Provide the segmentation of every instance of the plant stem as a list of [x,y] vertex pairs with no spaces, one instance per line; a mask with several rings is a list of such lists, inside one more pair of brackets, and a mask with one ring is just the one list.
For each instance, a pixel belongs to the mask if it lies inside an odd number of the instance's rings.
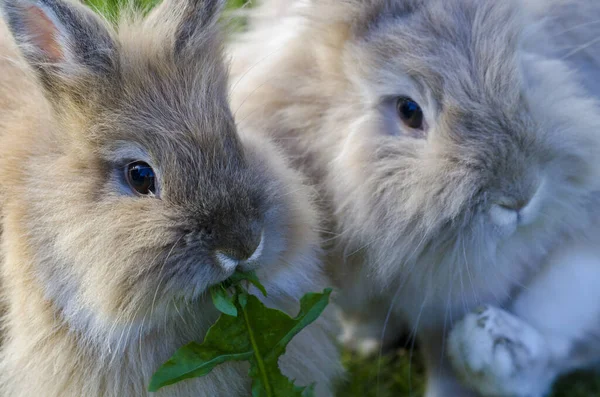
[[[273,397],[274,395],[271,389],[271,386],[268,380],[266,370],[263,359],[260,352],[252,329],[249,320],[248,314],[245,307],[239,306],[243,314],[251,344],[253,348],[254,354],[261,376],[263,380],[264,387],[267,397]],[[238,295],[246,293],[238,286],[236,286],[236,292]]]

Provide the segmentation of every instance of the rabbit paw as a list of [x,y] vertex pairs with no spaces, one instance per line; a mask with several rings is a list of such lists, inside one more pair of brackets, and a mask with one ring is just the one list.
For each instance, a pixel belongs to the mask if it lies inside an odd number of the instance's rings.
[[550,355],[544,336],[523,321],[500,309],[486,306],[468,315],[451,331],[448,342],[448,353],[455,371],[464,382],[483,396],[506,397],[538,397],[546,395],[553,378],[550,374]]

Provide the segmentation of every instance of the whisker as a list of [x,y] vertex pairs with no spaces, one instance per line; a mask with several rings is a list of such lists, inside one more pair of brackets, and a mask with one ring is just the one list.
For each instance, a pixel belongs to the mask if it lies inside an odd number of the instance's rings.
[[[111,357],[110,365],[113,365],[115,359],[117,359],[121,348],[121,343],[124,337],[126,342],[129,338],[129,335],[135,321],[136,316],[142,306],[140,304],[135,312],[131,315],[129,320],[125,323],[125,327],[123,329],[115,350],[115,354]],[[124,331],[127,330],[127,333]],[[127,344],[127,342],[124,343]]]
[[143,334],[147,313],[143,316],[142,323],[139,331],[138,332],[138,344],[140,360],[143,360],[143,356],[142,341]]
[[600,37],[597,38],[592,40],[587,43],[581,45],[572,50],[562,57],[562,60],[567,59],[576,54],[579,52],[583,51],[588,48],[595,44],[600,42]]
[[344,254],[344,258],[345,260],[350,257],[351,257],[367,248],[379,240],[380,240],[380,237],[378,237],[356,249],[348,254]]
[[183,235],[182,234],[173,244],[164,261],[160,269],[158,277],[159,281],[156,288],[151,307],[150,317],[154,316],[153,315],[156,299],[161,285],[163,280],[162,279],[162,273],[167,262],[174,249],[179,242],[180,242],[183,237]]
[[273,55],[282,49],[285,45],[286,44],[283,44],[272,51],[257,61],[248,68],[238,79],[230,89],[230,92],[234,92],[234,91],[238,85],[253,69]]
[[[380,337],[380,345],[378,355],[376,384],[377,396],[379,393],[380,378],[382,355],[383,357],[383,345],[385,338],[385,334],[396,302],[399,297],[402,290],[408,279],[406,276],[399,284],[393,296],[384,321]],[[410,274],[414,267],[414,262],[408,270],[406,274]]]
[[255,87],[244,99],[238,106],[236,110],[234,111],[233,115],[234,117],[238,114],[237,113],[243,106],[249,98],[253,95],[261,88],[274,79],[274,77],[271,77]]
[[427,296],[422,302],[415,324],[410,333],[409,338],[411,342],[409,353],[409,362],[408,371],[409,377],[408,381],[409,385],[409,392],[411,396],[413,392],[412,387],[412,365],[414,354],[414,350],[417,339],[418,333],[418,328],[420,323],[420,319],[422,315],[425,305],[427,301]]
[[175,310],[179,316],[186,327],[188,326],[188,325],[184,317],[178,307],[177,302],[175,302],[175,298],[173,298],[173,305],[175,309]]
[[593,25],[600,24],[600,19],[597,20],[591,21],[590,21],[575,25],[556,33],[558,35],[564,34],[584,27],[588,27]]
[[470,270],[470,266],[469,261],[467,257],[465,245],[464,240],[463,241],[463,255],[465,259],[465,266],[470,285],[473,293],[473,297],[477,305],[479,305],[479,299],[477,295],[478,295],[475,288],[472,275]]

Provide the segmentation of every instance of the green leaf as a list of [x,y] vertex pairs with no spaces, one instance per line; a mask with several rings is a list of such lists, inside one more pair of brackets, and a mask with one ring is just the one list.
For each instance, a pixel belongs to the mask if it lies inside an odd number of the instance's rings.
[[275,396],[296,397],[311,395],[310,390],[305,394],[305,388],[297,387],[281,373],[278,367],[278,358],[284,354],[287,345],[297,333],[317,319],[328,304],[331,289],[327,289],[321,294],[311,293],[304,296],[301,300],[301,308],[299,313],[295,318],[291,318],[286,314],[278,310],[267,308],[255,297],[250,294],[244,313],[253,313],[245,319],[250,333],[255,337],[253,342],[254,360],[251,360],[250,376],[253,380],[252,397],[271,397]]
[[249,360],[253,354],[251,345],[248,339],[245,327],[240,327],[240,317],[222,315],[208,331],[202,344],[193,342],[179,349],[152,377],[149,390],[156,391],[160,388],[186,379],[203,376],[207,374],[217,365],[227,361]]
[[223,283],[224,287],[227,288],[239,285],[243,281],[247,281],[254,285],[266,298],[267,294],[265,287],[260,283],[254,271],[244,272],[236,271],[230,278]]
[[233,298],[228,295],[226,290],[220,285],[210,288],[211,295],[213,303],[220,312],[230,316],[237,317],[238,313],[237,309],[234,302]]
[[238,286],[234,295],[238,316],[221,315],[217,321],[209,330],[202,344],[192,343],[178,350],[173,357],[156,372],[151,380],[150,391],[155,391],[162,387],[186,379],[207,375],[216,365],[229,361],[246,360],[250,362],[249,374],[252,380],[252,397],[309,397],[313,394],[312,387],[299,387],[281,373],[278,366],[279,357],[284,354],[288,343],[304,328],[317,319],[328,304],[331,290],[327,289],[322,293],[307,293],[300,301],[300,310],[297,316],[292,318],[285,313],[275,309],[268,308],[256,297],[247,293]]

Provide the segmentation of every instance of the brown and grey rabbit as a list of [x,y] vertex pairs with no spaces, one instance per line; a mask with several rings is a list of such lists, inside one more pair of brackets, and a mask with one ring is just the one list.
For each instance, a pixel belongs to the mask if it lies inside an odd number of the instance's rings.
[[[4,341],[0,354],[0,395],[18,397],[145,396],[151,375],[176,349],[192,340],[200,340],[218,315],[206,293],[207,288],[228,278],[237,269],[255,269],[269,292],[267,304],[296,314],[298,297],[327,285],[319,265],[319,242],[311,191],[266,138],[237,132],[227,99],[227,74],[217,20],[224,0],[166,0],[146,18],[131,17],[115,29],[82,4],[65,0],[1,0],[0,5],[6,24],[1,26],[0,93],[0,190],[2,194],[2,284],[8,311],[3,320]],[[327,314],[294,338],[281,361],[282,371],[302,385],[316,383],[317,395],[331,395],[332,378],[340,371],[335,343],[330,338],[335,326]],[[166,387],[154,395],[169,396],[246,396],[251,393],[246,364],[221,365],[206,376]]]
[[297,167],[310,175],[321,192],[330,222],[329,264],[343,292],[338,298],[347,325],[342,339],[359,349],[375,349],[386,325],[384,343],[388,343],[404,327],[417,334],[428,369],[427,395],[459,397],[473,393],[457,382],[455,371],[476,391],[487,396],[542,396],[559,373],[600,360],[600,107],[579,82],[575,70],[552,50],[551,35],[530,2],[485,0],[291,0],[284,17],[268,20],[270,13],[260,8],[248,31],[230,45],[234,65],[230,84],[237,116],[244,127],[267,132],[285,148]]

